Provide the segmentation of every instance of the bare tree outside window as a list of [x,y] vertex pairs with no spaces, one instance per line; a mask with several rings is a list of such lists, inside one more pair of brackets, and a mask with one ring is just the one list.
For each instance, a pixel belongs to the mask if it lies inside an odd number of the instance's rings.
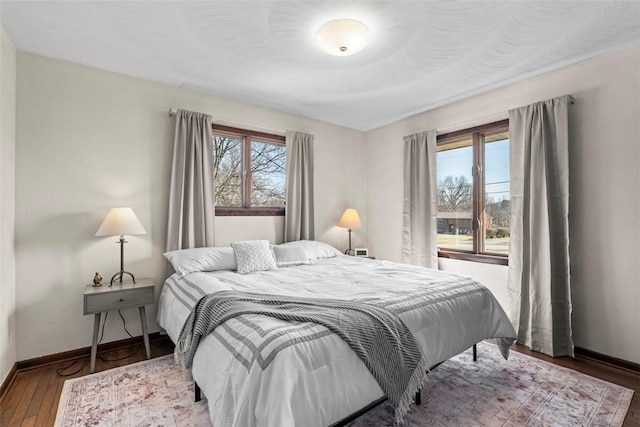
[[473,183],[471,173],[473,162],[473,148],[471,139],[464,139],[451,145],[439,148],[437,155],[437,175],[438,181],[437,185],[438,203],[437,226],[437,244],[440,249],[469,251],[473,250],[473,231],[472,227],[473,215]]
[[253,140],[251,146],[251,206],[260,207],[283,207],[285,204],[286,152],[285,146],[271,143]]
[[438,195],[438,211],[443,212],[468,211],[472,211],[473,195],[473,185],[467,176],[462,175],[455,177],[450,175],[439,181],[437,185]]
[[284,137],[222,126],[214,125],[213,132],[213,144],[214,176],[216,204],[216,215],[283,215],[285,202],[286,168],[286,148],[284,142]]
[[242,138],[220,135],[213,135],[213,142],[214,171],[215,195],[215,200],[216,206],[231,207],[241,207],[242,197]]

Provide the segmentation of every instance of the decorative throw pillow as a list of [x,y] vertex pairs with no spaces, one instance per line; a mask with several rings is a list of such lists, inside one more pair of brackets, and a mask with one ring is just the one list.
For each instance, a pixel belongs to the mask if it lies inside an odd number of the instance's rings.
[[257,240],[253,241],[248,241],[232,242],[231,245],[236,256],[238,267],[237,273],[244,274],[256,271],[261,271],[277,269],[274,257],[267,240]]
[[339,250],[326,243],[318,241],[304,240],[299,241],[294,241],[282,244],[281,246],[293,245],[298,246],[302,246],[305,250],[310,260],[325,258],[332,258],[343,254]]
[[305,264],[309,264],[309,258],[303,246],[295,245],[279,245],[271,247],[275,258],[276,264],[279,267],[285,267]]
[[222,270],[237,270],[237,264],[235,255],[231,247],[204,247],[200,248],[196,248],[179,250],[168,252],[164,254],[166,258],[172,265],[175,271],[181,276],[194,272],[202,272]]

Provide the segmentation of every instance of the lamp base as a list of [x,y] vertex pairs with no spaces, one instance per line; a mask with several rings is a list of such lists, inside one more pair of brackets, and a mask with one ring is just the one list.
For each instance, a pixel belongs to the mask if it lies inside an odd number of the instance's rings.
[[119,278],[119,282],[122,283],[123,275],[126,274],[130,275],[132,279],[134,284],[136,284],[135,278],[133,274],[129,272],[123,270],[113,275],[113,277],[111,279],[109,287],[111,287],[113,284],[115,280]]
[[354,256],[355,254],[355,250],[352,249],[351,242],[351,236],[352,230],[348,228],[349,244],[348,249],[343,252],[347,255]]

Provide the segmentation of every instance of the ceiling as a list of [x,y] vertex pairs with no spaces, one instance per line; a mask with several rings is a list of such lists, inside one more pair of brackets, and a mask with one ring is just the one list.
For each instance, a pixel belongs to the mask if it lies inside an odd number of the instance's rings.
[[[428,1],[321,1],[233,1],[1,1],[0,21],[18,50],[187,88],[361,130],[368,130],[479,93],[597,55],[640,43],[640,3],[635,1],[473,1],[432,0]],[[337,57],[326,54],[314,44],[314,30],[330,19],[347,17],[362,20],[373,30],[371,46],[353,56]]]

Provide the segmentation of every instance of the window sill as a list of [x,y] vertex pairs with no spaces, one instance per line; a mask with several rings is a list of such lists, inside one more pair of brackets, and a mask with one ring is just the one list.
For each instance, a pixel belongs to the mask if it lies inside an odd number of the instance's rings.
[[491,264],[508,266],[508,261],[509,261],[507,256],[493,255],[481,254],[477,254],[464,252],[444,251],[438,250],[438,257],[475,262]]
[[216,207],[215,212],[215,216],[285,216],[285,208],[238,208],[220,207]]

